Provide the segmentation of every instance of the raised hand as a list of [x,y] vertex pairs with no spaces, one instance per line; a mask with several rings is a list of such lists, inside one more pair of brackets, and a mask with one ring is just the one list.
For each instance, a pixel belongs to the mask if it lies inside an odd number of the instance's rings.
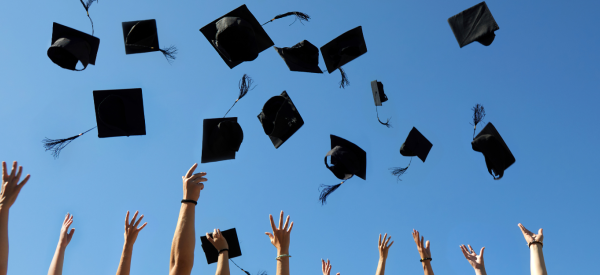
[[228,245],[227,241],[220,231],[220,229],[214,229],[212,236],[208,233],[206,233],[207,240],[218,250],[216,251],[220,251],[224,249],[228,249]]
[[[330,261],[328,260],[325,262],[322,258],[322,271],[323,275],[330,275],[330,273],[332,266],[330,263]],[[339,271],[336,275],[340,275]]]
[[525,239],[528,244],[530,244],[533,242],[539,242],[543,243],[543,230],[544,229],[540,228],[537,234],[532,233],[532,232],[527,229],[520,223],[518,225],[522,232]]
[[284,212],[281,210],[280,217],[278,227],[276,227],[272,215],[269,215],[270,219],[271,226],[274,233],[265,232],[265,234],[269,236],[271,242],[277,249],[278,255],[285,254],[289,254],[290,234],[294,224],[292,221],[288,230],[288,225],[290,218],[289,214],[282,228],[282,225]]
[[387,237],[387,233],[385,233],[383,240],[382,242],[381,235],[380,233],[379,236],[379,242],[378,240],[379,254],[381,259],[387,259],[389,247],[390,248],[394,242],[392,241],[390,244],[389,241],[391,240],[391,236],[389,237]]
[[15,160],[12,165],[11,173],[9,174],[6,166],[6,162],[2,161],[2,168],[3,171],[2,176],[2,184],[0,198],[0,207],[5,207],[9,208],[13,205],[17,198],[21,190],[30,178],[29,174],[19,183],[20,178],[22,173],[22,166],[18,166],[18,173],[17,170],[17,163]]
[[480,253],[478,256],[476,253],[470,245],[468,245],[468,250],[465,245],[461,245],[460,247],[463,254],[468,261],[475,270],[485,270],[483,255],[485,247],[481,247]]
[[430,245],[430,243],[428,239],[424,244],[424,237],[418,237],[420,236],[418,231],[413,229],[412,235],[415,242],[417,246],[421,259],[424,259],[431,258]]
[[127,245],[133,245],[135,242],[139,233],[147,224],[147,222],[142,225],[142,226],[138,228],[139,223],[140,223],[144,216],[145,215],[141,215],[139,219],[136,221],[137,216],[139,212],[137,210],[130,222],[129,219],[129,211],[127,211],[125,222],[125,230],[124,237],[126,246]]
[[60,233],[59,242],[59,246],[62,248],[66,248],[70,242],[74,234],[75,230],[74,228],[69,231],[69,227],[73,222],[73,216],[68,213],[67,214],[63,222]]
[[204,186],[203,182],[207,182],[207,179],[203,177],[208,173],[203,172],[194,174],[194,172],[198,165],[196,162],[188,171],[186,175],[182,176],[183,184],[183,200],[191,200],[198,201],[200,195],[200,191],[203,190]]

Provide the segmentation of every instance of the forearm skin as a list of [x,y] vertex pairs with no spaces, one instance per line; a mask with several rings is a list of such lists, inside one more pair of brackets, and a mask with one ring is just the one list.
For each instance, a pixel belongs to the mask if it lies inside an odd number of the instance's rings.
[[195,237],[195,205],[188,203],[182,203],[179,217],[172,244],[170,260],[170,275],[187,275],[191,274],[194,259]]

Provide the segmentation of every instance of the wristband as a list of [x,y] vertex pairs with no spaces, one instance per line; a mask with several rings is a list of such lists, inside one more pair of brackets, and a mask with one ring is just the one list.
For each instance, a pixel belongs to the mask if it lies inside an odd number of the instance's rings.
[[277,260],[282,257],[293,257],[291,255],[287,254],[281,254],[283,255],[278,255],[280,256],[276,257],[276,261]]
[[182,203],[194,203],[194,205],[197,205],[197,201],[191,200],[185,200],[185,199],[180,202]]
[[420,262],[423,262],[427,260],[432,261],[432,258],[423,258],[425,259],[420,259]]
[[218,254],[222,254],[220,253],[224,252],[229,250],[226,248],[221,250],[220,251],[219,249]]
[[532,244],[540,244],[542,247],[543,249],[543,243],[538,241],[536,241],[528,243],[529,248],[530,248]]

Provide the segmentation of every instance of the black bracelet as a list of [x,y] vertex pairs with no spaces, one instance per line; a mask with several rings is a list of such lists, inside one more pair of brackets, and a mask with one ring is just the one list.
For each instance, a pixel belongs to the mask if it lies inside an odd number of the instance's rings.
[[185,199],[180,202],[182,203],[195,203],[193,204],[197,205],[197,201],[191,200],[185,200]]
[[540,244],[542,247],[543,249],[543,243],[538,241],[533,241],[535,242],[531,242],[528,244],[529,248],[530,248],[532,244]]
[[426,259],[421,259],[420,262],[424,262],[424,261],[428,260],[432,261],[432,258],[424,258]]
[[220,254],[225,251],[228,251],[227,247],[226,249],[223,249],[218,252]]

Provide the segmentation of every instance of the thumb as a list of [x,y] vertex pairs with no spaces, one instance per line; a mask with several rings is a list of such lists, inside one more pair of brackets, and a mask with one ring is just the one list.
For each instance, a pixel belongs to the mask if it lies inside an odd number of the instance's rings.
[[264,233],[272,239],[273,238],[275,237],[271,234],[272,233],[267,232]]
[[211,241],[212,243],[213,239],[211,235],[208,234],[210,233],[205,233],[206,238],[210,241]]
[[485,247],[482,247],[480,251],[480,257],[484,258],[483,257],[483,253],[484,254]]
[[538,232],[538,235],[543,235],[543,230],[541,227]]

